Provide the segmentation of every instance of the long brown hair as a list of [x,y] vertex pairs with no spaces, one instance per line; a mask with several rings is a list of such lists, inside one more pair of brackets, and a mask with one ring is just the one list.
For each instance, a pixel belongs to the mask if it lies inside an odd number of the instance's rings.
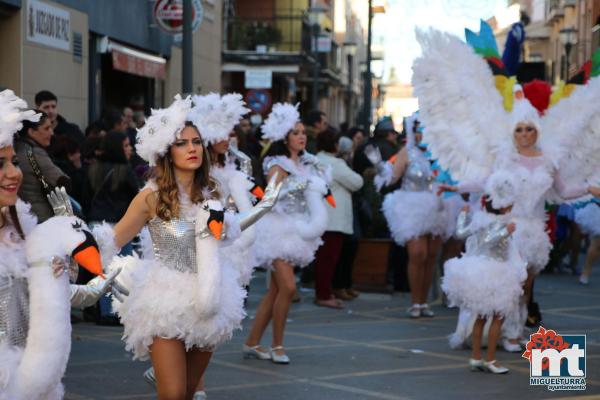
[[7,206],[8,214],[9,215],[5,215],[2,211],[2,220],[0,226],[1,229],[9,222],[6,220],[7,216],[11,220],[14,227],[22,240],[25,240],[25,235],[19,220],[17,210],[15,205]]
[[[156,215],[163,220],[167,221],[179,217],[180,204],[174,166],[170,157],[170,147],[166,155],[158,158],[154,172],[155,181],[158,187],[156,210]],[[191,199],[192,203],[198,203],[206,200],[205,196],[207,192],[211,192],[211,197],[218,198],[217,183],[210,176],[210,157],[204,143],[202,143],[203,152],[202,163],[200,167],[195,172],[191,195]],[[199,131],[193,124],[186,122],[186,127],[193,127],[201,138]]]

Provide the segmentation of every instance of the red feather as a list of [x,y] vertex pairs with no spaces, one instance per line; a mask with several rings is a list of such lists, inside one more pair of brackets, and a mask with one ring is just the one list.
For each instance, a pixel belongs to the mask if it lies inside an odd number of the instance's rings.
[[550,85],[546,82],[541,80],[536,79],[523,85],[524,95],[530,102],[538,111],[541,116],[550,105],[550,98],[552,93],[552,89]]

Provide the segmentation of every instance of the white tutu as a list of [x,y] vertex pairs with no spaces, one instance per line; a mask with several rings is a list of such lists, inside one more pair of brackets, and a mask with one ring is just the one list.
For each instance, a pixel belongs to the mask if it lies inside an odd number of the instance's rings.
[[130,289],[130,293],[123,303],[113,300],[113,308],[117,311],[124,326],[124,338],[127,350],[132,351],[135,359],[146,360],[149,356],[149,347],[155,337],[178,339],[184,341],[187,350],[193,347],[211,350],[231,337],[234,329],[240,329],[244,317],[243,302],[246,293],[237,283],[238,273],[225,264],[221,266],[221,283],[219,308],[216,314],[209,318],[201,318],[196,308],[199,280],[193,273],[176,271],[162,266],[151,260],[140,260],[134,257],[116,258],[109,268],[125,267],[127,271],[122,278]]
[[514,241],[519,251],[521,257],[537,275],[545,267],[549,260],[549,256],[552,246],[549,236],[546,230],[546,225],[544,220],[535,218],[521,218],[517,217],[515,220],[516,225],[516,229],[513,235]]
[[401,190],[397,190],[385,196],[382,207],[383,213],[387,221],[392,237],[398,244],[403,245],[409,240],[428,234],[439,235],[443,235],[446,229],[446,220],[441,199],[432,192],[425,191],[417,192]]
[[575,211],[575,220],[583,232],[589,235],[594,236],[600,236],[600,204],[591,202],[582,208]]
[[307,218],[301,214],[294,214],[288,215],[278,212],[269,212],[256,224],[257,239],[253,247],[255,257],[257,264],[269,268],[275,259],[282,259],[295,266],[304,267],[313,261],[318,248],[322,243],[320,235],[313,238],[303,238],[298,231],[296,223],[300,219]]
[[525,263],[517,257],[510,257],[510,261],[502,262],[485,257],[464,255],[460,258],[454,258],[447,261],[444,265],[444,276],[442,282],[442,288],[448,297],[450,304],[469,311],[476,315],[491,317],[495,314],[505,316],[512,312],[517,305],[522,292],[522,285],[526,277]]

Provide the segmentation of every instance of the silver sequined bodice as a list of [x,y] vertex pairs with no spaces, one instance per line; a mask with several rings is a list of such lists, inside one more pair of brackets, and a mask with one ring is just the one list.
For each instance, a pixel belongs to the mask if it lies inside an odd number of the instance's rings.
[[29,311],[29,302],[27,280],[24,278],[15,278],[3,276],[0,279],[0,343],[6,342],[12,346],[23,347],[25,346],[28,331]]
[[504,262],[509,260],[510,234],[507,229],[505,222],[498,220],[494,221],[483,227],[474,230],[470,229],[467,214],[464,212],[460,212],[457,222],[457,237],[464,237],[469,235],[466,244],[466,255],[485,257],[494,260]]
[[282,187],[278,201],[278,209],[282,210],[285,214],[304,213],[307,209],[307,205],[304,192],[307,186],[307,180],[292,174],[289,174],[282,182]]
[[182,272],[197,272],[196,255],[195,230],[195,222],[181,219],[173,219],[169,221],[165,221],[157,217],[155,217],[147,223],[152,242],[155,259],[163,266],[169,268]]
[[410,191],[431,191],[434,178],[431,172],[431,168],[429,160],[425,156],[422,151],[417,148],[413,147],[408,149],[408,163],[402,179],[402,183],[401,190]]

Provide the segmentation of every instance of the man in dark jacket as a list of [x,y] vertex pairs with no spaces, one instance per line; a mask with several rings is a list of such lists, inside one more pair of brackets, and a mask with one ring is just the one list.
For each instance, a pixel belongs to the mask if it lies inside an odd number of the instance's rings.
[[[65,136],[76,143],[82,148],[85,138],[85,136],[77,125],[69,122],[65,118],[59,114],[57,98],[53,93],[47,90],[42,90],[35,95],[35,103],[37,109],[45,112],[51,121],[55,137]],[[52,153],[52,149],[48,152]]]
[[320,133],[325,131],[328,127],[328,122],[327,117],[325,113],[319,110],[311,110],[308,114],[305,120],[305,131],[307,136],[306,151],[313,154],[317,154],[317,148],[316,144],[317,138]]
[[353,167],[355,171],[362,175],[366,169],[373,166],[364,153],[364,148],[369,144],[376,146],[380,151],[383,160],[389,160],[393,155],[397,153],[400,147],[399,138],[399,134],[395,129],[392,119],[388,117],[384,117],[377,123],[373,137],[358,147],[355,153]]

